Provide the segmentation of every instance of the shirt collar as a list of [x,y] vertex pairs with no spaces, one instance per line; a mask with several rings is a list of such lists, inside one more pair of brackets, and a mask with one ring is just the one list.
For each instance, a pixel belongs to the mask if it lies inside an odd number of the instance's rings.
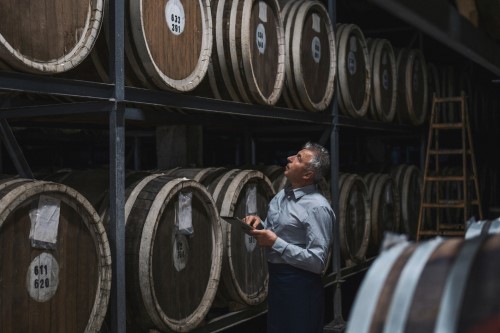
[[297,200],[301,198],[302,196],[315,192],[316,188],[316,184],[311,184],[300,188],[292,189],[291,185],[287,185],[284,189],[286,197],[291,199],[292,198]]

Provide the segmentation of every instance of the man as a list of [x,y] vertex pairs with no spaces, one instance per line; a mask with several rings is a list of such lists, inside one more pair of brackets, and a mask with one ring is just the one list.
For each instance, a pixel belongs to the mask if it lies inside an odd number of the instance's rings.
[[[268,333],[318,333],[323,331],[324,319],[324,290],[321,274],[327,263],[327,258],[332,236],[333,225],[335,217],[334,213],[326,198],[319,193],[316,185],[328,171],[331,160],[326,149],[318,144],[308,142],[297,154],[287,158],[288,163],[284,172],[289,184],[270,201],[267,217],[264,222],[257,216],[247,216],[244,221],[255,228],[250,233],[256,240],[258,245],[266,248],[269,272],[268,315]],[[257,229],[261,223],[262,230]]]

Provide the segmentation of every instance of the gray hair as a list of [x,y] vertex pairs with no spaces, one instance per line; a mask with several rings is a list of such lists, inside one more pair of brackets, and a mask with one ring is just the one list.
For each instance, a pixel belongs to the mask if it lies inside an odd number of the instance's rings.
[[309,170],[314,171],[314,180],[316,184],[325,176],[329,173],[330,163],[330,155],[328,151],[324,147],[317,143],[307,142],[303,147],[303,149],[307,149],[313,153],[313,157],[309,164]]

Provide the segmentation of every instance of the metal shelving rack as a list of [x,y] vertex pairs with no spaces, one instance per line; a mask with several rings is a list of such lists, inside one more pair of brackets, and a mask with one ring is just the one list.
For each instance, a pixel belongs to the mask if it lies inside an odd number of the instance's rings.
[[[339,127],[352,127],[379,130],[407,131],[405,126],[354,120],[339,116],[337,103],[334,97],[330,112],[318,113],[300,112],[283,108],[254,105],[190,96],[168,92],[125,87],[124,44],[124,0],[110,0],[109,34],[116,37],[110,40],[110,83],[89,82],[10,72],[0,72],[0,91],[24,92],[45,95],[76,97],[86,101],[80,102],[12,107],[7,104],[0,105],[0,117],[2,121],[2,139],[20,175],[29,178],[31,173],[6,119],[39,116],[100,113],[109,115],[110,175],[110,231],[109,236],[113,258],[113,278],[110,304],[111,332],[125,332],[125,282],[124,175],[125,119],[142,120],[154,117],[166,122],[176,116],[166,112],[162,114],[126,106],[132,104],[159,106],[168,106],[210,114],[221,113],[245,118],[280,119],[321,126],[328,135],[322,135],[330,143],[332,159],[331,168],[331,190],[333,199],[338,197],[338,179]],[[428,1],[426,5],[417,0],[402,1],[392,0],[370,0],[375,4],[435,38],[452,49],[477,63],[496,75],[500,75],[500,47],[468,23],[445,1]],[[327,285],[334,287],[334,319],[324,331],[342,331],[344,323],[342,316],[340,287],[342,278],[368,268],[370,261],[360,267],[340,270],[340,252],[337,246],[334,252],[332,273],[326,277]],[[237,322],[248,320],[265,312],[265,307],[257,307],[216,319],[202,330],[207,331],[212,328],[216,330]],[[336,22],[336,0],[325,0],[334,26]],[[338,201],[334,199],[334,211],[339,212]],[[338,239],[338,230],[334,230],[334,239]],[[447,22],[442,21],[442,17],[449,17]]]

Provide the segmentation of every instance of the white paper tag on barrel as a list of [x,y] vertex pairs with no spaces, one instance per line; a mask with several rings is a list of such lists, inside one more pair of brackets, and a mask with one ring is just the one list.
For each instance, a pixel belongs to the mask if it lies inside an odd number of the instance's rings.
[[259,1],[259,19],[263,22],[267,22],[267,4],[263,1]]
[[175,220],[176,225],[178,234],[190,235],[194,232],[193,228],[192,219],[192,192],[180,192],[178,196],[177,207],[176,205],[175,215],[176,219]]
[[321,24],[320,26],[321,21],[320,17],[318,14],[314,13],[312,15],[312,28],[315,32],[320,33],[321,31]]
[[188,261],[189,255],[189,247],[187,238],[185,235],[177,234],[174,239],[173,246],[173,261],[175,269],[179,271],[183,270],[186,266]]
[[357,37],[353,36],[350,39],[350,44],[348,56],[348,70],[351,75],[352,75],[356,74],[357,70],[357,64],[356,57],[355,53],[357,52],[357,47],[356,38]]
[[36,248],[55,248],[57,240],[58,229],[60,214],[60,200],[46,195],[40,195],[37,209],[31,210],[30,213],[31,227],[29,237],[32,246]]
[[257,207],[257,185],[255,184],[250,184],[247,186],[246,193],[246,215],[256,215],[258,214]]
[[248,253],[253,252],[255,249],[257,244],[255,238],[245,233],[244,234],[245,242],[245,246]]
[[167,25],[171,32],[175,35],[179,35],[184,32],[185,24],[185,14],[183,6],[180,0],[170,0],[166,3],[165,10],[165,14]]
[[31,298],[38,302],[45,302],[51,299],[57,291],[59,280],[59,267],[55,258],[49,253],[43,253],[33,259],[28,269],[26,279],[26,284],[27,290]]

